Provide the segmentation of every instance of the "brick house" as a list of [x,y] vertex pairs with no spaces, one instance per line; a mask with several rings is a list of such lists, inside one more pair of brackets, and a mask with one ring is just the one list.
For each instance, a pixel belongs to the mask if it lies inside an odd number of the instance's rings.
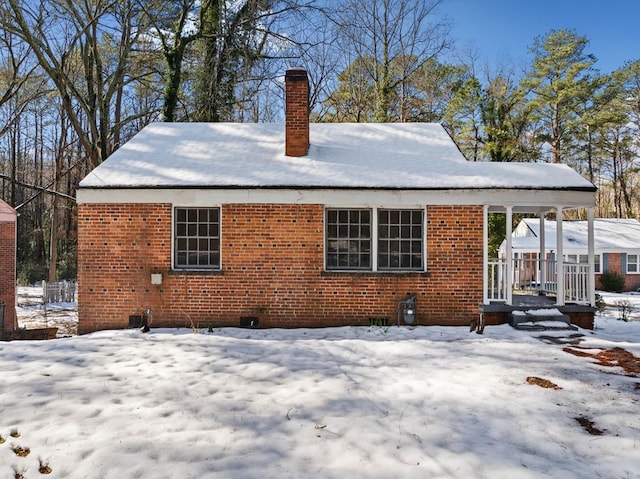
[[[640,290],[640,222],[634,219],[599,218],[594,220],[594,272],[596,289],[603,289],[600,279],[603,272],[610,271],[617,272],[625,277],[624,291]],[[512,247],[514,256],[520,259],[523,268],[540,257],[539,240],[541,235],[539,218],[528,218],[522,220],[513,231]],[[588,222],[583,220],[565,221],[563,227],[563,246],[564,258],[568,264],[588,264]],[[545,235],[549,238],[555,237],[557,233],[556,221],[544,221]],[[546,245],[545,257],[550,260],[556,259],[555,245]],[[503,241],[502,248],[507,244]]]
[[211,326],[308,327],[370,324],[371,320],[395,324],[403,320],[406,305],[415,306],[417,324],[468,325],[482,313],[489,322],[502,322],[501,312],[483,310],[480,305],[508,301],[491,294],[487,240],[487,214],[496,213],[511,215],[513,211],[543,212],[584,207],[594,209],[596,188],[567,166],[544,164],[473,163],[466,160],[440,124],[310,124],[308,113],[309,87],[305,70],[291,69],[285,74],[286,96],[285,124],[159,123],[149,125],[81,181],[78,190],[78,274],[79,332],[132,326],[151,312],[152,326]]
[[0,338],[10,335],[13,330],[17,329],[16,306],[16,239],[17,231],[16,227],[17,217],[16,211],[4,201],[0,199]]

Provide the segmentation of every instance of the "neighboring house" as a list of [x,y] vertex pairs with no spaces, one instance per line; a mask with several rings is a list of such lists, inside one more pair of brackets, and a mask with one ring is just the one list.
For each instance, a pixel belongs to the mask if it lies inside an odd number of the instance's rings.
[[9,337],[11,332],[17,329],[16,306],[16,239],[17,231],[16,227],[17,215],[16,211],[4,201],[0,199],[0,338]]
[[[80,333],[109,328],[126,328],[151,319],[151,326],[222,326],[309,327],[395,323],[405,320],[405,313],[416,312],[417,324],[468,325],[482,317],[490,323],[505,322],[512,298],[507,294],[496,294],[488,274],[487,219],[490,213],[534,212],[544,214],[554,209],[561,219],[563,209],[586,208],[593,213],[596,188],[566,165],[468,162],[440,124],[309,124],[307,74],[295,68],[285,74],[286,106],[285,125],[220,123],[155,123],[146,127],[87,176],[78,187],[78,300]],[[584,297],[581,321],[590,326],[593,295]]]
[[[594,258],[595,288],[601,289],[600,277],[603,272],[614,271],[625,276],[625,292],[640,289],[640,222],[634,219],[595,219],[593,224],[594,230]],[[564,221],[562,230],[564,259],[567,263],[588,264],[588,221]],[[525,261],[529,259],[537,260],[540,256],[539,241],[540,235],[540,219],[523,219],[512,233],[512,249],[515,257]],[[544,224],[546,238],[555,238],[557,234],[556,222],[547,220]],[[545,246],[547,259],[555,259],[557,252],[554,244]],[[502,243],[501,251],[502,253],[507,242]]]

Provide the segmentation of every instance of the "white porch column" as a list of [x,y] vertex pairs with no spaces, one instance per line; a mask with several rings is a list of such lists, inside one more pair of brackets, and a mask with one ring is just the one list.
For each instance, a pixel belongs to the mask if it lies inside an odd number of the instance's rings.
[[539,215],[540,235],[539,248],[540,248],[539,255],[539,260],[538,264],[539,272],[539,276],[537,279],[539,283],[538,287],[540,291],[541,290],[546,290],[547,274],[546,246],[545,227],[545,213],[541,212]]
[[556,268],[557,294],[556,305],[560,306],[564,305],[565,298],[564,271],[563,239],[563,210],[561,206],[557,206],[556,209],[556,228],[557,232],[556,237]]
[[489,280],[488,275],[488,264],[489,260],[488,255],[488,214],[489,206],[484,204],[483,213],[483,304],[489,304],[488,291],[489,288],[488,283]]
[[512,226],[513,206],[507,206],[506,210],[506,276],[505,280],[506,286],[506,304],[512,305],[513,287],[513,282],[514,278],[513,273],[513,261],[512,238]]
[[588,218],[588,261],[589,265],[588,288],[588,297],[589,305],[593,307],[595,306],[595,262],[594,258],[595,252],[594,219],[594,207],[587,208]]

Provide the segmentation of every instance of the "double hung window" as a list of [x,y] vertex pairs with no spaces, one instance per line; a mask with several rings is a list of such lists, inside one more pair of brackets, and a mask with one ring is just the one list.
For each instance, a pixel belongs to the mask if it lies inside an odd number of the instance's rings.
[[[571,263],[584,264],[588,264],[588,254],[566,254],[567,261]],[[594,272],[599,274],[600,270],[600,255],[595,253],[594,258]]]
[[213,270],[220,269],[220,208],[175,208],[174,213],[174,269],[203,269]]
[[424,211],[417,209],[352,209],[328,208],[326,212],[325,232],[326,238],[326,270],[397,271],[424,271]]
[[627,272],[630,273],[640,273],[640,255],[636,254],[627,254]]

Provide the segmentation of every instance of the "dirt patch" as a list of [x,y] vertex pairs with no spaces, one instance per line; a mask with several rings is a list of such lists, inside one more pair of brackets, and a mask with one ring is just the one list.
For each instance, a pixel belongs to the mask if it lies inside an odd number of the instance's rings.
[[621,367],[629,377],[636,377],[640,372],[640,358],[634,356],[631,352],[619,347],[608,349],[602,349],[595,353],[591,350],[587,350],[575,347],[566,347],[562,349],[568,353],[581,357],[589,357],[595,359],[599,365],[610,367]]
[[579,416],[574,419],[582,426],[584,430],[588,432],[589,434],[598,436],[603,435],[605,431],[595,427],[595,423],[589,418],[583,416]]
[[546,379],[532,376],[528,376],[530,377],[527,377],[527,383],[539,386],[543,388],[558,390],[562,389],[561,387],[554,383]]

